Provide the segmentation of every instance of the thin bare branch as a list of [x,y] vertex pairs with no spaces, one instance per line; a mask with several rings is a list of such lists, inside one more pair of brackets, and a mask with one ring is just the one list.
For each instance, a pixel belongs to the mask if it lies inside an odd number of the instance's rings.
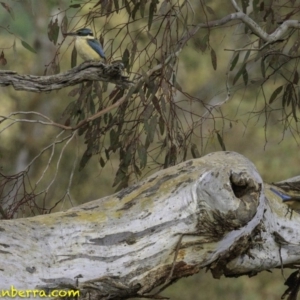
[[262,29],[256,22],[247,15],[241,11],[230,14],[226,16],[219,20],[215,20],[205,23],[201,23],[197,25],[183,36],[179,44],[178,48],[182,48],[187,42],[190,39],[197,33],[200,28],[206,28],[219,27],[229,22],[236,20],[240,20],[249,27],[252,31],[256,35],[269,44],[277,41],[283,38],[284,34],[291,28],[300,28],[300,22],[297,20],[287,20],[282,23],[273,33],[269,34]]
[[65,150],[68,145],[73,139],[77,134],[77,131],[74,131],[70,137],[63,146],[56,164],[56,169],[53,177],[51,181],[45,190],[46,195],[48,193],[50,188],[53,184],[55,181],[57,177],[58,172],[62,157]]

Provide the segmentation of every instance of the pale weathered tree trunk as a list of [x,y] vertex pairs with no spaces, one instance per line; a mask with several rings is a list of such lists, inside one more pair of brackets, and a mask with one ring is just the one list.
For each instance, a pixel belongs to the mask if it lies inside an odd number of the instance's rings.
[[7,290],[11,292],[30,290],[27,296],[53,290],[79,290],[81,299],[123,299],[135,296],[148,296],[156,294],[167,285],[184,276],[195,274],[202,268],[209,268],[215,277],[225,276],[238,276],[242,274],[254,274],[260,271],[299,262],[299,215],[294,213],[292,219],[286,213],[287,209],[262,181],[254,165],[243,156],[232,152],[216,152],[199,159],[191,160],[159,172],[139,183],[111,196],[96,200],[63,212],[23,219],[1,221],[0,226],[0,290]]

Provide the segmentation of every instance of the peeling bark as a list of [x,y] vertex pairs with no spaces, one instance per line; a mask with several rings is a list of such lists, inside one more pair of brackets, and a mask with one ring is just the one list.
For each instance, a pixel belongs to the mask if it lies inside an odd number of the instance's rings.
[[[299,240],[299,215],[295,212],[292,220],[285,214],[286,208],[263,182],[254,165],[243,156],[233,152],[216,152],[199,159],[191,160],[161,171],[138,183],[113,195],[78,206],[67,211],[24,219],[4,220],[0,222],[0,289],[8,289],[12,283],[19,289],[40,289],[46,291],[57,289],[79,289],[81,299],[125,299],[131,297],[155,297],[160,290],[182,277],[195,274],[202,268],[209,268],[215,277],[228,276],[252,275],[264,270],[299,262],[299,244],[293,244]],[[278,243],[278,236],[287,241],[293,240],[293,243]]]

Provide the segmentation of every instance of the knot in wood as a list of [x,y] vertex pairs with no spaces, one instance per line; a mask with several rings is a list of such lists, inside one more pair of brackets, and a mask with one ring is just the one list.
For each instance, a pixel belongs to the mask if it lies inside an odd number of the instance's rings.
[[261,184],[257,182],[251,177],[249,173],[245,172],[241,172],[237,173],[236,172],[232,172],[230,179],[232,190],[236,198],[240,199],[240,201],[237,211],[236,209],[236,214],[237,220],[243,224],[247,223],[255,215],[259,201],[259,197],[261,190]]

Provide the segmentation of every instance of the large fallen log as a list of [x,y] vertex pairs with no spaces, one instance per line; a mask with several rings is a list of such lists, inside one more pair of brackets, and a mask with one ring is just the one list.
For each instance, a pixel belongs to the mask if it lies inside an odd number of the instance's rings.
[[243,156],[233,152],[216,152],[199,159],[191,160],[158,172],[146,179],[113,195],[87,203],[63,212],[23,219],[0,221],[0,290],[20,292],[24,291],[36,299],[44,293],[49,293],[54,290],[77,291],[81,294],[78,299],[125,299],[131,297],[158,297],[158,293],[167,286],[182,277],[197,273],[202,268],[210,269],[215,277],[226,276],[254,275],[260,271],[277,267],[292,266],[300,261],[299,236],[299,214],[294,213],[292,219],[286,214],[287,208],[281,203],[281,199],[264,184],[254,165]]

